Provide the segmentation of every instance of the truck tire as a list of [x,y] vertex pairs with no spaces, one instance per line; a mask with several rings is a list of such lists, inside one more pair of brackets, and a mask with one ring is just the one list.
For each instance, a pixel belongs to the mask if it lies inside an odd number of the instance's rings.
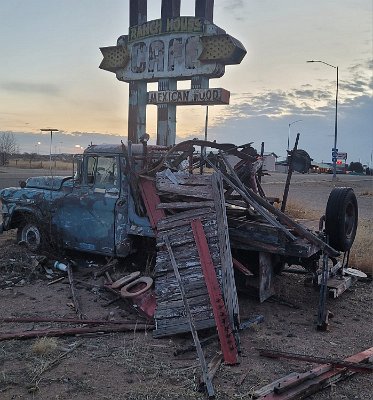
[[328,199],[325,216],[325,231],[329,238],[329,244],[338,251],[348,251],[351,247],[355,239],[358,222],[358,208],[356,196],[352,188],[342,187],[340,188],[334,188],[330,194]]
[[33,252],[37,252],[41,250],[44,242],[43,234],[39,226],[34,222],[27,221],[18,227],[17,234],[17,238],[18,242],[24,244],[29,250]]

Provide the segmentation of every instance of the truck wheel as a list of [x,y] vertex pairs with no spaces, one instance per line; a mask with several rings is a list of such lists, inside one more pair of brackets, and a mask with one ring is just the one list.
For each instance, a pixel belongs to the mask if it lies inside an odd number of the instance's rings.
[[25,245],[30,251],[35,252],[40,251],[42,247],[43,241],[43,237],[41,231],[39,227],[36,223],[32,222],[27,222],[18,228],[17,233],[17,240]]
[[354,241],[356,233],[358,221],[358,208],[356,196],[352,188],[343,187],[339,188],[334,188],[330,194],[328,199],[325,216],[325,231],[329,238],[329,244],[338,251],[346,251],[350,249]]

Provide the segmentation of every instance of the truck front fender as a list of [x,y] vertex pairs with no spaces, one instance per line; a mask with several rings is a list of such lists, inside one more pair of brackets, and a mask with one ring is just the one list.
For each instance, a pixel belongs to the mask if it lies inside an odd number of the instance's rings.
[[24,222],[29,220],[40,221],[42,222],[45,217],[42,213],[40,209],[34,207],[26,206],[20,206],[14,205],[9,207],[8,203],[8,214],[4,214],[3,227],[4,230],[19,228]]

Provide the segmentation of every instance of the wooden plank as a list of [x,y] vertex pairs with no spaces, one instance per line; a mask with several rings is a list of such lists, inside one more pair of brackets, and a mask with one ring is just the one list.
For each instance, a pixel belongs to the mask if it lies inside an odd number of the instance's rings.
[[157,188],[158,192],[163,193],[169,193],[189,197],[194,197],[204,199],[212,199],[212,191],[211,187],[207,186],[200,186],[198,187],[194,186],[176,185],[172,183],[164,182],[157,182]]
[[[184,333],[190,331],[189,322],[182,322],[179,320],[176,321],[174,325],[167,325],[165,328],[163,325],[163,320],[159,321],[155,321],[156,325],[156,329],[153,332],[153,337],[157,338],[164,337]],[[213,318],[202,321],[195,321],[195,325],[197,330],[202,330],[215,327],[215,322]]]
[[[286,228],[279,223],[257,199],[258,197],[266,203],[266,200],[264,200],[259,196],[258,196],[252,191],[249,193],[237,176],[235,172],[229,163],[225,158],[225,164],[230,170],[233,176],[237,183],[237,185],[226,175],[221,173],[214,165],[207,160],[209,164],[217,173],[221,175],[224,180],[230,186],[241,195],[244,200],[258,212],[267,222],[283,231],[291,240],[295,240],[295,236],[290,233]],[[223,153],[222,155],[223,159],[224,159]],[[254,195],[256,196],[254,200]]]
[[237,293],[235,282],[232,257],[228,228],[228,223],[226,213],[226,208],[223,190],[223,183],[221,177],[216,174],[213,174],[211,179],[216,213],[217,217],[218,234],[220,251],[222,278],[222,288],[224,300],[228,312],[230,324],[235,336],[237,344],[239,341],[238,328],[239,322],[239,309]]
[[[198,175],[179,173],[175,172],[177,173],[173,173],[178,183],[178,184],[188,186],[207,186],[211,185],[211,175],[204,174],[202,175],[198,174]],[[156,182],[160,184],[160,185],[165,184],[169,184],[170,180],[165,176],[163,176],[163,173],[158,173],[156,177]]]
[[157,208],[160,209],[191,209],[205,207],[213,207],[215,202],[211,201],[199,201],[197,202],[178,202],[162,203],[158,204]]
[[206,385],[207,390],[210,397],[214,396],[214,391],[211,380],[208,374],[208,370],[206,362],[198,336],[197,330],[195,326],[193,317],[192,317],[187,299],[185,294],[182,280],[179,272],[178,267],[174,258],[172,248],[167,236],[165,236],[164,239],[167,249],[170,253],[171,261],[179,286],[180,290],[186,313],[188,317],[190,328],[196,348],[203,376],[204,381]]
[[171,224],[181,220],[190,220],[199,216],[216,214],[213,208],[209,207],[205,208],[203,208],[196,210],[190,210],[179,213],[173,215],[167,216],[158,221],[158,229],[162,229],[162,226],[171,223]]

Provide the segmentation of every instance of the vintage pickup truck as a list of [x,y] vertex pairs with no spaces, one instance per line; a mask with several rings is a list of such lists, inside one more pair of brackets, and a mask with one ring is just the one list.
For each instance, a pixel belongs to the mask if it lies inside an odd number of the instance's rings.
[[[356,196],[351,188],[336,188],[331,192],[324,217],[326,231],[310,232],[270,205],[261,188],[257,175],[258,155],[250,145],[239,146],[194,140],[180,143],[171,149],[160,146],[148,146],[145,140],[141,144],[91,145],[84,152],[69,177],[49,176],[30,178],[18,188],[5,188],[0,191],[3,219],[0,230],[17,229],[18,235],[17,239],[33,251],[38,251],[45,244],[52,242],[60,248],[70,249],[116,257],[125,257],[136,248],[135,242],[147,240],[154,245],[154,224],[139,192],[139,176],[143,173],[155,176],[155,171],[170,167],[176,170],[188,158],[192,169],[194,146],[211,147],[241,159],[236,172],[230,167],[227,159],[222,155],[225,166],[215,167],[217,173],[222,175],[227,184],[225,195],[231,247],[235,255],[244,250],[243,259],[250,258],[251,252],[269,252],[280,259],[279,265],[298,264],[314,271],[322,250],[327,252],[330,257],[336,257],[341,252],[349,251],[356,234],[358,214]],[[242,194],[242,189],[248,196],[237,202],[237,192]],[[230,179],[236,181],[235,191],[229,188]],[[295,231],[297,236],[290,240]],[[268,210],[274,216],[268,217]],[[252,188],[251,194],[245,190]]]
[[[132,240],[135,236],[154,237],[147,215],[139,215],[131,192],[127,170],[126,151],[123,145],[91,145],[85,151],[77,166],[74,176],[46,176],[30,178],[18,188],[5,188],[0,191],[0,197],[2,204],[3,222],[0,230],[17,229],[18,241],[24,243],[31,251],[38,251],[45,244],[51,240],[63,248],[71,249],[100,254],[107,256],[126,257],[131,251]],[[143,152],[143,145],[131,145],[131,150],[134,154]],[[150,152],[152,146],[148,146]]]

